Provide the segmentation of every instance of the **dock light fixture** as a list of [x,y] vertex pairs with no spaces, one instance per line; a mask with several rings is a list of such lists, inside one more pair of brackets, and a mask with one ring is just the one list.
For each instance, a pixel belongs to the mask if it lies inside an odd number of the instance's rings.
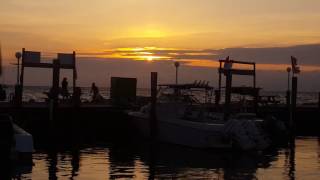
[[176,62],[175,60],[174,65],[176,69],[176,84],[178,84],[178,69],[180,65],[180,64],[177,60]]
[[19,81],[20,77],[20,60],[22,56],[22,53],[21,52],[17,52],[16,51],[15,56],[17,59],[17,84],[20,84],[20,79]]

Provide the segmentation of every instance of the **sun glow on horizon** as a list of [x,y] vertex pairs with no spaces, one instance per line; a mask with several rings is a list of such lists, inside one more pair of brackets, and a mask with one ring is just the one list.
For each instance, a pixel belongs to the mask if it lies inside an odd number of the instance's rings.
[[105,58],[113,58],[126,59],[151,61],[160,60],[169,60],[172,58],[166,55],[159,55],[154,53],[154,51],[159,51],[174,50],[176,50],[172,48],[168,48],[148,47],[122,47],[124,48],[120,48],[105,50],[104,52],[106,53],[99,55],[98,56],[98,57]]

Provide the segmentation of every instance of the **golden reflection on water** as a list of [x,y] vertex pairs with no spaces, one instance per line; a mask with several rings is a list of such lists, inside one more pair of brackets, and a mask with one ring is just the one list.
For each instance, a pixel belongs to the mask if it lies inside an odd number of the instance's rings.
[[158,146],[159,149],[155,151],[156,156],[151,156],[149,146],[143,146],[137,149],[129,146],[88,148],[80,150],[70,150],[59,152],[49,151],[38,152],[34,154],[34,164],[32,171],[16,173],[16,177],[24,179],[75,179],[147,179],[153,174],[155,178],[164,179],[170,179],[175,178],[184,179],[189,178],[212,179],[232,179],[236,178],[241,179],[312,179],[317,180],[320,175],[320,144],[318,138],[297,138],[295,142],[295,148],[285,148],[267,153],[259,154],[253,154],[239,153],[233,154],[221,152],[214,152],[171,146]]

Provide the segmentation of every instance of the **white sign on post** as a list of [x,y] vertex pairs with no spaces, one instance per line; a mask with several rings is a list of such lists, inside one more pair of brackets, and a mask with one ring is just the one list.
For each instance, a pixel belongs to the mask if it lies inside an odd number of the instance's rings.
[[58,53],[58,59],[60,63],[60,64],[65,65],[73,65],[74,63],[74,59],[75,61],[74,56],[74,54],[60,53]]
[[24,51],[23,56],[23,62],[26,63],[32,63],[30,64],[40,63],[41,52],[40,54],[40,52],[28,51]]

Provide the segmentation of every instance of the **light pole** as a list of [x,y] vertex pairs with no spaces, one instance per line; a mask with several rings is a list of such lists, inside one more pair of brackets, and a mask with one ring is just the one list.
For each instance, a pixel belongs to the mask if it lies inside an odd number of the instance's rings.
[[15,56],[17,59],[17,85],[21,84],[20,83],[20,79],[19,81],[20,77],[20,59],[22,56],[21,52],[16,52]]
[[174,64],[176,68],[176,84],[178,84],[178,69],[180,65],[180,64],[177,60]]

